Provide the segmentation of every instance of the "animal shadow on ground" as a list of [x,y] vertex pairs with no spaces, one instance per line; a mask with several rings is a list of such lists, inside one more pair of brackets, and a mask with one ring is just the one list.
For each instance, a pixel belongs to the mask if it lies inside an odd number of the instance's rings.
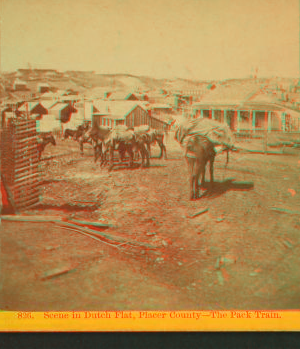
[[231,190],[236,191],[244,191],[251,190],[255,187],[253,182],[236,182],[235,179],[228,179],[222,182],[214,181],[213,186],[208,182],[207,181],[203,187],[203,188],[208,190],[206,191],[205,191],[201,197],[218,197]]

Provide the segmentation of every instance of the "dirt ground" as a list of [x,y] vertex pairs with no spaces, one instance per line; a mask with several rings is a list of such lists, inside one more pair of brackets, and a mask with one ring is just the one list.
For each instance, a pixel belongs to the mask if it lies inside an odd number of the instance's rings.
[[[119,169],[109,172],[93,162],[92,150],[87,144],[84,156],[80,156],[77,144],[73,141],[57,141],[57,147],[49,145],[43,155],[47,157],[69,151],[68,156],[54,158],[41,164],[45,174],[43,185],[43,198],[39,206],[24,213],[32,215],[50,215],[111,223],[112,227],[105,230],[110,236],[133,242],[119,246],[95,240],[71,230],[64,229],[54,223],[1,222],[1,256],[2,292],[0,308],[4,310],[123,310],[270,309],[300,309],[299,247],[300,209],[300,155],[275,155],[232,153],[227,168],[225,155],[218,155],[215,165],[215,184],[212,190],[204,190],[201,199],[189,201],[189,185],[187,168],[181,148],[169,135],[167,142],[168,160],[153,158],[149,168]],[[69,271],[55,277],[50,277],[57,271]],[[153,149],[153,156],[159,154],[156,145]]]

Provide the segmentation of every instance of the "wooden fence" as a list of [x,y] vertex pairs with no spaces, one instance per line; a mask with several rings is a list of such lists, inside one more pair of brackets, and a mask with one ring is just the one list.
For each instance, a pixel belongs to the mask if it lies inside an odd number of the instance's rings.
[[10,202],[16,212],[25,210],[39,203],[40,199],[40,184],[41,180],[39,168],[38,152],[37,148],[38,144],[36,125],[36,121],[23,119],[19,120],[15,118],[9,118],[3,126],[1,140],[1,172],[3,184]]

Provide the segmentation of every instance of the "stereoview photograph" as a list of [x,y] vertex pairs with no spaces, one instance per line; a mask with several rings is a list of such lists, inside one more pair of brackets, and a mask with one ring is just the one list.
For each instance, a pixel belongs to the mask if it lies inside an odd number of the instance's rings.
[[299,309],[300,149],[299,5],[299,1],[263,0],[180,0],[176,1],[98,0],[1,0],[1,42],[0,91],[1,125],[1,280],[0,310],[5,311],[40,312],[81,311],[92,318],[93,312],[118,311],[120,317],[128,311],[138,311],[147,318],[147,311],[171,311],[174,317],[198,316],[196,311],[252,310],[260,318],[267,312]]

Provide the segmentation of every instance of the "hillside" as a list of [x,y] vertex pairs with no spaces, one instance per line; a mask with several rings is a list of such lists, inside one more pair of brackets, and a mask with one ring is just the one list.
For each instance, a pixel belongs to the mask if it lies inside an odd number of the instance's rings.
[[3,73],[0,79],[0,98],[10,97],[9,93],[14,91],[14,82],[18,79],[26,83],[28,93],[38,93],[38,86],[42,83],[47,83],[51,91],[64,90],[71,90],[78,93],[85,93],[91,90],[100,88],[104,90],[122,90],[140,92],[144,92],[163,89],[170,92],[178,90],[185,91],[199,90],[205,92],[207,87],[212,84],[239,84],[243,85],[254,82],[260,85],[269,85],[270,89],[278,87],[287,91],[290,86],[294,86],[298,83],[298,79],[284,78],[263,78],[255,79],[251,78],[239,79],[229,79],[221,81],[210,81],[192,80],[179,78],[171,79],[157,79],[146,76],[137,76],[129,74],[96,74],[95,72],[75,71],[60,72],[53,70],[39,70],[19,69],[17,72]]

